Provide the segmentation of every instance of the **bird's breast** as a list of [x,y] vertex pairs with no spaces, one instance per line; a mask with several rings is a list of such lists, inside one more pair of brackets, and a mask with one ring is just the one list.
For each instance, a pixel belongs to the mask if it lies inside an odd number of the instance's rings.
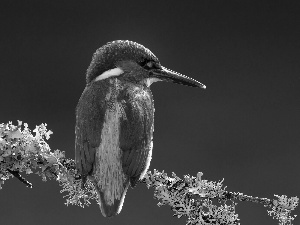
[[115,199],[120,199],[125,188],[124,184],[128,179],[123,172],[122,165],[122,159],[121,161],[122,153],[119,143],[120,129],[120,115],[119,111],[120,109],[117,103],[114,110],[108,108],[105,113],[103,127],[101,133],[101,141],[99,146],[96,150],[95,162],[94,167],[94,177],[100,190],[103,191],[106,204],[111,205],[114,203]]
[[138,86],[132,85],[123,90],[119,95],[118,101],[120,104],[123,115],[121,122],[120,145],[122,149],[126,150],[135,147],[139,147],[136,145],[141,145],[140,148],[144,147],[152,141],[152,138],[154,126],[154,105],[152,95],[150,89]]
[[[101,132],[101,139],[99,147],[97,147],[95,157],[94,172],[93,176],[100,190],[103,190],[105,201],[109,204],[113,204],[115,199],[120,199],[125,188],[129,181],[130,176],[123,170],[124,166],[122,158],[124,152],[133,150],[136,151],[147,151],[152,150],[152,141],[154,126],[153,127],[154,117],[154,109],[152,95],[149,89],[132,85],[122,85],[118,79],[112,78],[110,81],[110,85],[107,90],[105,97],[105,112],[103,124]],[[149,158],[148,167],[149,167],[150,160]]]

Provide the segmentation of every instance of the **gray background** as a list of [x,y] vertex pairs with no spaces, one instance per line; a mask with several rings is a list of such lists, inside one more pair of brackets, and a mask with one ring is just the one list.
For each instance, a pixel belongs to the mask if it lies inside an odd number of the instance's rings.
[[[168,83],[155,83],[151,88],[154,95],[156,109],[153,158],[149,169],[165,170],[170,175],[173,170],[181,178],[184,174],[196,175],[198,171],[204,172],[204,179],[217,181],[225,178],[224,183],[229,191],[242,192],[249,195],[272,198],[274,194],[300,197],[299,167],[300,145],[300,77],[299,57],[300,49],[300,1],[230,1],[142,1],[130,2],[90,1],[84,4],[77,1],[0,1],[0,20],[1,34],[0,38],[1,106],[0,115],[1,123],[12,121],[17,125],[17,119],[28,123],[32,131],[37,124],[46,123],[54,133],[49,141],[51,148],[66,151],[67,158],[74,158],[74,139],[75,107],[85,85],[85,72],[95,50],[107,42],[118,39],[133,40],[146,46],[158,57],[164,66],[192,77],[207,85],[207,91]],[[84,209],[74,206],[65,207],[57,181],[43,182],[38,176],[32,175],[27,177],[34,185],[34,189],[29,189],[15,179],[8,180],[0,192],[0,204],[1,224],[148,224],[185,224],[185,218],[173,218],[169,206],[157,207],[157,200],[153,199],[153,189],[148,190],[142,184],[128,191],[121,214],[110,220],[103,218],[96,204]],[[277,224],[268,214],[262,205],[243,202],[238,205],[236,210],[243,225],[264,224]]]

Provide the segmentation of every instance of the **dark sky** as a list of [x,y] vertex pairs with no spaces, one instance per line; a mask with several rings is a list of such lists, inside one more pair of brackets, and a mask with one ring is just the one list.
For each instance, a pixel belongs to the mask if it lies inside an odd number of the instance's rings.
[[[46,123],[54,133],[49,141],[51,148],[65,151],[68,158],[74,158],[74,141],[75,107],[85,85],[85,73],[94,51],[108,41],[126,39],[138,42],[149,48],[159,59],[164,66],[199,80],[207,86],[206,90],[160,82],[152,86],[156,109],[153,157],[150,169],[165,170],[170,176],[172,171],[181,177],[185,174],[195,175],[199,171],[204,172],[204,179],[215,181],[223,179],[228,191],[240,192],[254,196],[272,198],[274,194],[300,197],[300,118],[300,68],[299,64],[300,46],[300,1],[140,1],[132,2],[90,1],[86,3],[75,1],[19,1],[7,0],[0,3],[0,23],[1,31],[0,42],[1,98],[0,123],[21,120],[28,123],[32,131],[37,124]],[[42,182],[40,177],[32,175],[27,177],[34,185],[34,189],[29,189],[15,179],[7,180],[0,192],[1,224],[25,225],[40,224],[46,225],[85,224],[185,224],[185,218],[173,218],[169,206],[157,207],[157,200],[153,200],[153,190],[141,185],[128,191],[121,214],[110,220],[102,216],[96,204],[84,209],[74,206],[66,207],[56,181]],[[265,224],[278,224],[268,214],[262,205],[242,202],[236,206],[242,225]],[[300,215],[299,207],[295,213]],[[298,217],[295,224],[299,223]]]

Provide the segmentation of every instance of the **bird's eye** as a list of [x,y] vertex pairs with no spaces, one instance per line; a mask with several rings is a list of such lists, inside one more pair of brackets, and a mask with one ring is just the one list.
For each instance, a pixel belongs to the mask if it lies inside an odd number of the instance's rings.
[[151,61],[148,61],[143,67],[148,70],[153,69],[158,69],[159,68],[159,64],[158,66],[155,62]]
[[147,70],[153,69],[157,69],[160,68],[160,65],[153,61],[143,60],[145,61],[143,61],[139,63],[141,67],[142,67]]
[[151,61],[144,61],[140,63],[140,67],[141,66],[144,68],[149,70],[150,69],[153,67],[153,62]]
[[153,66],[153,62],[150,61],[146,63],[145,67],[152,68]]

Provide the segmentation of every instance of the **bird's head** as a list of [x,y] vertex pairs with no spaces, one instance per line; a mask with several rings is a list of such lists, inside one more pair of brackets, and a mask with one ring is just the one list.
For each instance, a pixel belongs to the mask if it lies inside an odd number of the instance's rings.
[[207,88],[203,84],[193,79],[179,73],[170,70],[162,66],[161,65],[157,57],[148,49],[137,43],[130,41],[117,40],[117,41],[110,42],[100,48],[94,53],[92,61],[87,71],[86,80],[87,84],[111,78],[112,77],[118,77],[118,79],[133,83],[134,84],[142,84],[148,87],[154,82],[159,81],[169,81],[180,84],[196,87]]

